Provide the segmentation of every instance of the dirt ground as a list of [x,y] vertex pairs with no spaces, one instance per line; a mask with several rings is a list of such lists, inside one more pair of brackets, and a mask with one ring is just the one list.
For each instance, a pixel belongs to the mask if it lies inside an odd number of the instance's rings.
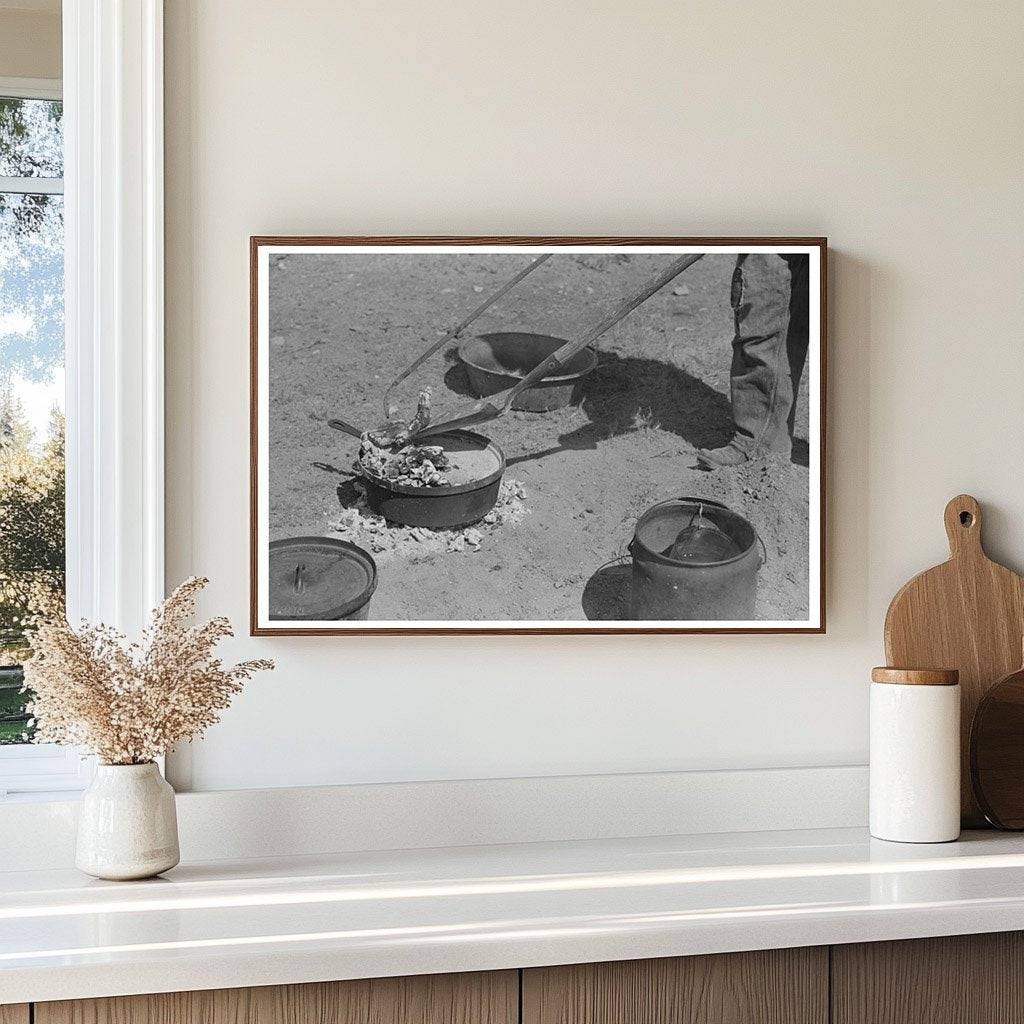
[[[724,445],[732,435],[728,387],[733,328],[729,297],[734,255],[707,255],[599,340],[599,367],[585,379],[582,404],[548,413],[513,412],[481,428],[507,455],[507,477],[523,507],[480,526],[468,544],[453,536],[396,529],[369,515],[347,476],[359,441],[325,426],[335,415],[366,428],[383,419],[382,390],[408,364],[528,260],[522,255],[288,255],[272,257],[270,277],[270,537],[329,533],[363,543],[372,535],[380,577],[369,619],[564,620],[628,618],[629,562],[624,556],[638,517],[659,500],[686,495],[717,499],[751,520],[765,544],[769,558],[759,574],[756,613],[758,619],[801,620],[808,615],[808,393],[806,373],[799,392],[793,461],[772,459],[734,470],[700,471],[694,449]],[[520,329],[565,338],[578,337],[666,264],[664,255],[559,255],[555,256],[477,320],[465,334]],[[452,347],[433,356],[398,392],[411,416],[419,386],[433,385],[435,422],[475,401]]]

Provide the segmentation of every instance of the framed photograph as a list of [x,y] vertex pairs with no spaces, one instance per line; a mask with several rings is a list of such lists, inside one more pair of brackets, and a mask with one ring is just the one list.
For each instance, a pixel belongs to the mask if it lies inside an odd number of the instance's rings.
[[585,633],[824,632],[826,245],[824,238],[254,237],[251,241],[251,625],[253,635],[377,633]]

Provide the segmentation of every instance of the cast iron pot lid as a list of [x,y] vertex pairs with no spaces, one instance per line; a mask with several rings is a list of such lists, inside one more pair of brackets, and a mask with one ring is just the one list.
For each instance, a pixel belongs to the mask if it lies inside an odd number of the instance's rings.
[[271,619],[298,620],[333,620],[342,618],[363,606],[373,594],[377,580],[376,564],[370,554],[353,543],[329,537],[294,537],[270,542],[269,548],[269,613]]

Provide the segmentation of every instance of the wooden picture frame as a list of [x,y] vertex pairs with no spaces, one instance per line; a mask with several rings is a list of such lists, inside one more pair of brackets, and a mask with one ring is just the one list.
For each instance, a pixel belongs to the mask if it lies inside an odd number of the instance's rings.
[[[825,492],[827,376],[827,239],[820,237],[422,236],[274,236],[250,238],[250,631],[253,636],[428,635],[661,634],[824,633],[826,628],[826,523]],[[686,620],[664,619],[495,620],[353,619],[282,620],[269,614],[270,478],[270,259],[275,259],[275,274],[291,256],[307,257],[307,262],[292,260],[290,265],[309,268],[308,257],[477,256],[563,255],[577,258],[673,257],[688,253],[729,257],[755,266],[757,257],[793,259],[807,254],[808,339],[802,399],[807,407],[807,614],[801,619]],[[432,333],[444,337],[448,320],[459,319],[447,308],[443,314],[436,309],[403,340],[406,363],[419,353],[412,335],[432,327]],[[309,414],[314,429],[323,429],[318,419],[349,412],[340,397],[336,408]],[[334,531],[292,528],[296,536],[334,536]],[[470,308],[487,294],[464,297],[460,311]],[[340,286],[333,278],[321,293],[337,296]],[[736,279],[740,271],[734,271],[731,298],[734,315],[737,307]],[[485,399],[463,398],[461,412]],[[287,336],[275,335],[274,344],[288,348]],[[318,371],[309,371],[307,381],[322,384]],[[317,303],[317,287],[309,286],[309,303]],[[591,323],[595,314],[583,311],[580,322]],[[334,472],[345,472],[332,464],[312,462]],[[685,285],[669,292],[686,297],[689,293]],[[296,567],[296,590],[302,589],[298,577],[305,564]],[[342,344],[337,335],[331,327],[331,345]],[[274,294],[293,295],[292,287]],[[317,587],[324,577],[313,572]],[[333,440],[324,432],[325,447]],[[486,292],[474,284],[473,293]],[[713,472],[730,473],[715,466]]]

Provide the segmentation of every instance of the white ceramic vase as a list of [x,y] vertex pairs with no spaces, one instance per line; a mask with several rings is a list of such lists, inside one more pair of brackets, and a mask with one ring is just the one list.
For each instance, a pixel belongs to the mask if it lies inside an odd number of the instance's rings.
[[114,880],[127,880],[151,877],[171,868],[180,861],[174,791],[162,776],[156,764],[151,762],[137,765],[98,765],[92,783],[82,796],[78,829],[76,864],[81,871],[99,878]]

